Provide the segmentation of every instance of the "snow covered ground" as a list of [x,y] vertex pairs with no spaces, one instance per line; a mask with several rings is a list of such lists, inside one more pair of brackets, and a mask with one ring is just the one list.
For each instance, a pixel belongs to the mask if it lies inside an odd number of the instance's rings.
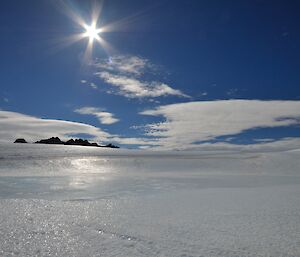
[[300,150],[280,152],[200,152],[196,153],[135,151],[118,149],[102,149],[89,147],[40,145],[0,144],[0,256],[141,256],[197,256],[220,257],[249,256],[296,257],[300,255]]

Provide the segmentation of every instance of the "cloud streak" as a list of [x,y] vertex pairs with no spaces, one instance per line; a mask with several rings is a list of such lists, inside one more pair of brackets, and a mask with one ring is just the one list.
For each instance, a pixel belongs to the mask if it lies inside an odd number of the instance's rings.
[[[225,151],[238,152],[242,151],[247,152],[254,152],[277,151],[281,151],[296,150],[300,149],[300,138],[294,137],[287,137],[283,138],[269,142],[262,142],[250,144],[236,144],[225,142],[216,142],[218,143],[207,142],[199,144],[192,144],[185,147],[180,150],[201,151]],[[166,149],[161,147],[157,149]]]
[[153,71],[155,66],[149,62],[149,60],[145,59],[135,56],[121,56],[115,56],[108,59],[98,61],[95,64],[97,71],[95,74],[97,76],[106,83],[110,85],[115,87],[117,90],[116,94],[124,96],[128,98],[151,98],[171,95],[181,97],[190,97],[179,90],[175,89],[168,85],[164,83],[157,81],[146,81],[141,78],[146,73]]
[[100,141],[108,139],[111,135],[108,133],[101,130],[101,129],[87,124],[62,120],[46,119],[39,118],[14,112],[4,111],[0,111],[0,137],[1,141],[12,141],[17,138],[25,138],[29,140],[34,141],[38,140],[42,138],[47,138],[53,136],[58,136],[62,138],[62,139],[66,139],[74,135],[83,133],[92,136]]
[[83,108],[76,109],[75,112],[80,114],[87,115],[92,115],[96,117],[98,117],[97,118],[101,124],[105,124],[108,125],[113,124],[119,121],[119,119],[115,118],[113,113],[106,112],[99,108],[93,107],[81,107]]
[[132,74],[137,76],[141,76],[146,70],[151,69],[154,67],[147,59],[136,56],[124,55],[117,55],[111,57],[107,59],[103,59],[99,61],[95,64],[95,67],[99,69],[108,71],[112,72],[116,72],[126,74]]
[[140,80],[126,76],[115,75],[108,72],[101,72],[97,74],[101,78],[107,83],[112,85],[118,87],[120,91],[119,90],[118,94],[131,98],[155,97],[170,95],[188,97],[179,90],[176,90],[167,85],[163,83],[157,82],[144,82]]
[[300,101],[270,101],[248,100],[224,100],[222,101],[208,101],[184,103],[161,106],[155,109],[147,110],[140,113],[144,115],[161,116],[164,118],[164,122],[149,124],[146,127],[146,135],[158,138],[160,138],[159,142],[161,147],[168,149],[172,149],[193,148],[198,142],[212,140],[220,136],[235,135],[247,130],[257,128],[277,127],[295,125],[300,123]]
[[12,142],[17,138],[24,138],[30,142],[34,142],[41,139],[57,136],[64,140],[66,140],[79,134],[84,134],[89,136],[92,140],[103,144],[111,142],[119,144],[134,145],[154,145],[156,140],[150,140],[146,138],[124,137],[106,132],[100,128],[90,125],[82,123],[62,120],[49,119],[45,119],[23,114],[15,112],[6,111],[0,110],[0,141],[5,142]]

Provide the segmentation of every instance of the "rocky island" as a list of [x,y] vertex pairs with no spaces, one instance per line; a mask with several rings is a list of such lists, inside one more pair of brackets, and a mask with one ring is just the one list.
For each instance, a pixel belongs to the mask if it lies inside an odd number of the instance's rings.
[[[48,144],[65,145],[69,145],[88,146],[99,147],[116,148],[120,148],[110,143],[106,145],[100,145],[94,142],[92,143],[87,140],[81,139],[71,139],[67,141],[63,141],[58,137],[50,137],[52,138],[44,139],[34,142],[37,144]],[[25,139],[21,138],[17,139],[16,139],[14,143],[27,143],[27,141]]]
[[14,143],[27,143],[27,141],[23,138],[19,138],[15,140]]

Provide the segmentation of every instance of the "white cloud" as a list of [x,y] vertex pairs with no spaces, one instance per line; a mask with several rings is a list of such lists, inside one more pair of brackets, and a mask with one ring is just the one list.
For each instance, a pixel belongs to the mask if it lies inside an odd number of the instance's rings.
[[89,83],[88,82],[87,80],[81,80],[80,82],[83,84],[87,85],[88,86],[89,86],[94,89],[98,89],[97,85],[94,83],[93,82]]
[[116,142],[120,144],[131,145],[144,145],[156,147],[159,145],[158,140],[160,139],[150,138],[128,138],[124,137],[114,136],[112,139],[113,142]]
[[97,85],[92,82],[92,83],[89,84],[91,88],[96,89],[98,89]]
[[227,151],[242,152],[240,151],[247,152],[254,152],[279,151],[284,151],[300,149],[300,138],[295,138],[291,137],[291,138],[287,137],[289,138],[284,138],[270,142],[265,142],[250,144],[235,144],[226,142],[210,143],[192,144],[185,148],[186,150],[201,151]]
[[98,75],[101,78],[107,83],[112,85],[118,87],[120,91],[119,94],[123,95],[130,98],[152,97],[156,97],[170,95],[180,96],[184,97],[188,97],[187,95],[183,94],[180,90],[176,90],[163,83],[157,82],[144,82],[135,78],[119,75],[115,75],[111,73],[107,72],[99,72]]
[[93,115],[97,117],[100,122],[100,123],[108,125],[113,124],[119,121],[119,119],[115,118],[113,114],[108,112],[106,112],[99,108],[91,107],[84,107],[75,110],[76,113],[87,115]]
[[144,138],[131,138],[121,137],[118,135],[111,134],[91,125],[81,123],[62,120],[44,119],[19,113],[0,110],[0,141],[5,142],[13,142],[17,138],[25,138],[29,142],[34,142],[41,139],[57,136],[64,140],[68,139],[77,134],[85,134],[91,136],[91,140],[102,143],[107,143],[111,142],[119,144],[138,145],[151,144],[149,145],[155,144]]
[[270,101],[248,100],[223,100],[221,101],[208,101],[184,103],[161,106],[152,110],[147,110],[141,113],[142,115],[163,116],[166,120],[162,122],[153,124],[146,125],[147,130],[146,134],[151,136],[160,138],[159,142],[161,147],[168,149],[173,149],[192,148],[199,142],[213,139],[220,136],[225,136],[238,134],[249,129],[269,127],[276,127],[294,125],[300,123],[300,101]]
[[121,73],[125,73],[129,74],[140,75],[148,68],[154,67],[153,66],[147,59],[136,56],[124,55],[117,55],[111,57],[107,59],[103,59],[99,61],[95,64],[95,67],[100,68],[98,69],[104,70]]
[[106,140],[112,136],[108,133],[103,131],[99,128],[86,124],[75,122],[60,120],[47,119],[43,119],[35,117],[14,112],[4,111],[0,111],[0,141],[12,141],[18,138],[24,138],[30,141],[35,141],[44,138],[48,138],[53,136],[57,136],[63,139],[69,138],[73,135],[81,133],[87,134],[92,136],[99,141]]
[[136,56],[122,56],[114,56],[110,58],[105,60],[101,60],[95,63],[95,66],[97,70],[96,75],[105,82],[117,88],[118,90],[117,94],[130,98],[157,97],[171,95],[183,97],[190,97],[178,90],[174,89],[168,85],[164,83],[157,81],[146,81],[141,79],[141,76],[152,71],[156,67],[146,59],[141,58]]
[[268,142],[272,142],[275,140],[271,138],[263,138],[261,139],[256,139],[253,141],[258,142],[264,142],[262,143]]

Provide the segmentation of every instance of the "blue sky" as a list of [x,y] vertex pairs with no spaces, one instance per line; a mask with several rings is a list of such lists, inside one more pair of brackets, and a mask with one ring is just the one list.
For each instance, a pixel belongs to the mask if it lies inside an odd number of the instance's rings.
[[[300,99],[299,54],[300,39],[298,10],[300,4],[296,1],[188,1],[108,0],[103,2],[97,28],[108,28],[99,34],[108,46],[94,42],[92,55],[87,59],[85,53],[89,38],[83,38],[72,45],[68,39],[75,34],[82,33],[86,30],[70,17],[71,12],[83,19],[89,26],[93,12],[101,5],[101,1],[68,1],[29,0],[25,1],[6,1],[2,3],[0,13],[1,50],[0,68],[1,72],[0,99],[2,140],[18,136],[24,136],[31,140],[54,133],[63,137],[80,134],[98,141],[111,141],[129,147],[160,147],[168,149],[181,149],[185,141],[191,150],[201,143],[246,144],[273,143],[279,140],[299,140]],[[50,121],[54,124],[57,120],[75,122],[53,127],[47,123],[40,130],[39,122]],[[87,124],[94,128],[81,128],[79,124]],[[37,126],[27,125],[35,119]],[[23,126],[17,118],[22,118]],[[224,128],[218,131],[216,127]]]

